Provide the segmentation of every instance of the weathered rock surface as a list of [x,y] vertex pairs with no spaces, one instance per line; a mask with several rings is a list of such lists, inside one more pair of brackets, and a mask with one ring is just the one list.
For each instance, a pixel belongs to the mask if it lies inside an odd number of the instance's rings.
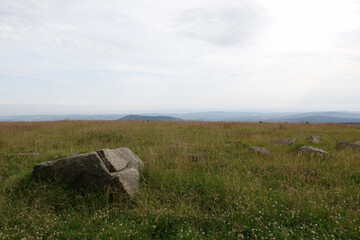
[[260,155],[268,156],[271,155],[271,152],[267,149],[263,147],[256,146],[252,146],[248,149],[252,152]]
[[354,145],[360,146],[360,141],[357,141],[353,143],[356,144]]
[[321,138],[318,136],[310,136],[305,139],[314,143],[320,143],[321,142]]
[[98,151],[85,154],[81,154],[62,159],[40,163],[33,167],[33,174],[35,177],[46,178],[53,178],[61,182],[70,184],[79,187],[96,187],[101,189],[110,186],[112,186],[125,191],[129,196],[133,196],[139,187],[140,173],[144,166],[142,161],[128,148],[119,148],[114,150],[106,149],[98,150]]
[[345,141],[341,141],[337,143],[337,146],[341,148],[358,148],[360,145],[356,144],[357,143],[352,143]]
[[302,153],[320,154],[323,155],[329,156],[331,155],[327,152],[321,149],[316,148],[309,146],[303,146],[298,150]]
[[293,143],[294,141],[294,139],[290,138],[284,138],[286,139],[281,139],[273,140],[272,143],[276,145],[289,145]]

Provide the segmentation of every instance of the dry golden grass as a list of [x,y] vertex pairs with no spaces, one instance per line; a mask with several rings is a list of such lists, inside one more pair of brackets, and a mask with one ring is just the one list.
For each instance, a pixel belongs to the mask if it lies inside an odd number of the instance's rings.
[[[87,121],[59,121],[55,122],[0,123],[0,239],[177,239],[181,238],[188,239],[257,239],[358,239],[360,234],[360,149],[338,149],[335,144],[341,140],[353,142],[360,139],[360,125],[322,124],[255,123],[203,122],[153,122]],[[87,192],[54,182],[38,182],[31,178],[32,167],[37,163],[104,148],[128,147],[144,161],[146,167],[142,175],[140,192],[132,200],[107,192]],[[303,145],[311,145],[325,150],[332,154],[331,158],[298,154],[298,149]],[[266,157],[251,154],[247,149],[252,145],[264,146],[272,152],[272,156]],[[271,140],[289,137],[297,139],[291,146],[272,145]],[[311,135],[318,135],[324,140],[317,145],[304,140]],[[21,156],[16,154],[39,152],[38,156]]]

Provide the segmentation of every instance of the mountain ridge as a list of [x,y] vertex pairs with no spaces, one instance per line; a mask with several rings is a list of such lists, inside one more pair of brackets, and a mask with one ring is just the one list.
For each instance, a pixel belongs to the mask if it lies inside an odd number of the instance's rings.
[[179,118],[168,116],[155,116],[137,115],[127,115],[117,120],[122,121],[131,121],[135,120],[146,121],[182,121],[184,120]]
[[360,123],[360,113],[356,112],[333,111],[315,112],[275,112],[271,113],[267,112],[233,111],[207,111],[209,112],[177,113],[154,113],[132,114],[85,114],[49,115],[26,115],[4,116],[0,116],[0,121],[14,122],[35,121],[50,121],[73,120],[132,120],[155,121],[209,121],[248,122],[288,122],[295,123],[299,122],[320,123]]

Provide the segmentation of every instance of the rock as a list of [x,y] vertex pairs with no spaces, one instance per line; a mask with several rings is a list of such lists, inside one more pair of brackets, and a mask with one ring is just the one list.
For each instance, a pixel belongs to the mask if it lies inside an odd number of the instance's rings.
[[18,153],[14,155],[19,156],[30,156],[33,157],[38,156],[41,154],[38,152],[30,152],[28,153]]
[[341,141],[337,143],[337,146],[341,148],[357,148],[360,146],[354,143],[352,143],[345,141]]
[[263,147],[255,146],[251,146],[249,149],[251,152],[262,155],[267,156],[271,155],[271,152],[267,149]]
[[360,146],[360,141],[357,141],[353,143],[356,144],[354,145]]
[[318,136],[310,136],[305,139],[314,143],[320,143],[321,142],[321,138]]
[[331,155],[327,152],[321,149],[316,148],[309,146],[302,146],[299,150],[300,152],[305,153],[320,154],[329,156]]
[[139,187],[140,172],[143,168],[143,163],[129,148],[119,148],[114,150],[106,149],[98,150],[98,151],[85,154],[81,154],[62,159],[40,163],[33,167],[33,176],[41,178],[54,178],[60,182],[70,184],[77,187],[87,188],[88,187],[96,187],[102,189],[111,186],[122,190],[130,196],[134,195]]
[[69,154],[70,156],[79,155],[81,153],[73,152]]
[[290,138],[284,138],[286,139],[281,139],[273,140],[272,143],[276,145],[289,145],[293,143],[294,141],[294,139]]
[[123,170],[118,172],[110,173],[112,177],[119,180],[121,182],[122,186],[129,196],[133,196],[136,192],[139,187],[139,172],[134,168],[127,168]]

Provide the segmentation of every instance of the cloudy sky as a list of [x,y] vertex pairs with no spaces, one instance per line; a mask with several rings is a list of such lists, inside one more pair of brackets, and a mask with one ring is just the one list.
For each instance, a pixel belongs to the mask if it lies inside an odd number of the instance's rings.
[[306,111],[323,110],[337,110],[360,111],[360,0],[154,0],[75,0],[0,0],[0,114],[79,113],[112,113],[215,110]]

